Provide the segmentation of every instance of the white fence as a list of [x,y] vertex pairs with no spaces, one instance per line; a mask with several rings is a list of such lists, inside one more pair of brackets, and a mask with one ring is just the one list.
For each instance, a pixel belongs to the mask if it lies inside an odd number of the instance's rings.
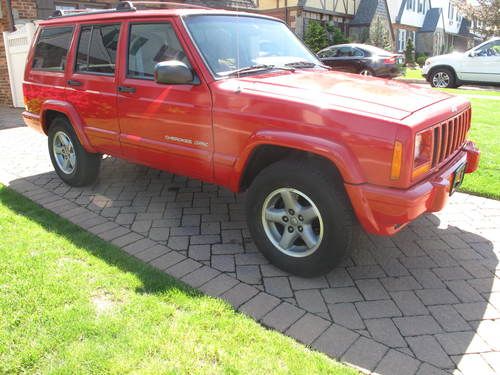
[[28,22],[28,23],[16,25],[16,31],[12,32],[4,32],[3,36],[8,68],[9,79],[14,107],[23,107],[24,105],[22,86],[24,75],[24,70],[28,53],[36,28],[35,24]]

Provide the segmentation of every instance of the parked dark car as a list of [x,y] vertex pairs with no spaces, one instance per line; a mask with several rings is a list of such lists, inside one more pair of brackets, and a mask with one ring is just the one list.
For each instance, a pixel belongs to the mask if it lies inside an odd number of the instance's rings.
[[396,77],[402,74],[402,66],[404,62],[404,57],[400,54],[395,54],[374,46],[362,44],[342,44],[328,47],[318,52],[318,56],[322,62],[336,70],[364,75],[391,78]]

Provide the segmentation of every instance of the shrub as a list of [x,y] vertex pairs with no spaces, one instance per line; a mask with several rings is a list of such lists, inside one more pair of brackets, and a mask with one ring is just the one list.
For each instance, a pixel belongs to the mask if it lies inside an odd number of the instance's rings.
[[408,38],[408,39],[405,51],[405,57],[407,65],[411,65],[414,64],[415,60],[414,61],[414,56],[413,51],[414,53],[414,47],[413,40],[410,38]]
[[428,57],[427,54],[423,53],[419,54],[418,55],[416,61],[419,66],[422,67],[424,66],[425,62]]
[[319,22],[311,20],[308,25],[304,38],[305,44],[315,53],[328,46],[329,42],[326,30]]

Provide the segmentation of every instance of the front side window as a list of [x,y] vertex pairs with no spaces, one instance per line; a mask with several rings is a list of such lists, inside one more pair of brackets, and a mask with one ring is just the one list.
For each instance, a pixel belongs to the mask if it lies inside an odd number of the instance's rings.
[[83,26],[81,29],[75,68],[76,72],[87,73],[93,73],[111,75],[115,74],[115,64],[119,33],[120,29],[120,25],[115,24],[113,25],[101,25]]
[[282,66],[293,63],[319,64],[318,60],[286,26],[281,22],[269,19],[247,16],[196,15],[185,17],[187,27],[195,43],[215,76],[224,77],[239,69],[261,65],[274,66]]
[[73,27],[55,27],[53,28],[46,28],[41,30],[35,50],[33,65],[33,69],[39,70],[64,71],[69,47],[73,32]]
[[500,56],[500,40],[496,40],[486,44],[476,50],[476,55],[479,56],[492,56],[496,57]]
[[325,58],[334,57],[337,52],[337,49],[333,48],[322,51],[317,55],[321,58]]
[[177,60],[183,62],[189,66],[190,64],[173,28],[170,23],[158,23],[154,24],[131,24],[130,31],[128,51],[128,61],[127,76],[131,78],[150,79],[154,79],[154,69],[157,63],[164,61]]

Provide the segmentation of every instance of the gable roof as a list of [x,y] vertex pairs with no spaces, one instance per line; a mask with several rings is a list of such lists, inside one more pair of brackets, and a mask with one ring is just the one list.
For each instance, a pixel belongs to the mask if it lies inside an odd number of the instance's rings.
[[398,13],[395,20],[396,23],[400,23],[403,13],[406,7],[407,0],[402,0],[401,3]]
[[422,27],[418,30],[421,32],[434,32],[436,29],[442,12],[442,8],[432,8],[427,11]]
[[358,9],[353,19],[348,25],[367,25],[371,23],[376,11],[378,4],[378,0],[361,0],[359,4]]

